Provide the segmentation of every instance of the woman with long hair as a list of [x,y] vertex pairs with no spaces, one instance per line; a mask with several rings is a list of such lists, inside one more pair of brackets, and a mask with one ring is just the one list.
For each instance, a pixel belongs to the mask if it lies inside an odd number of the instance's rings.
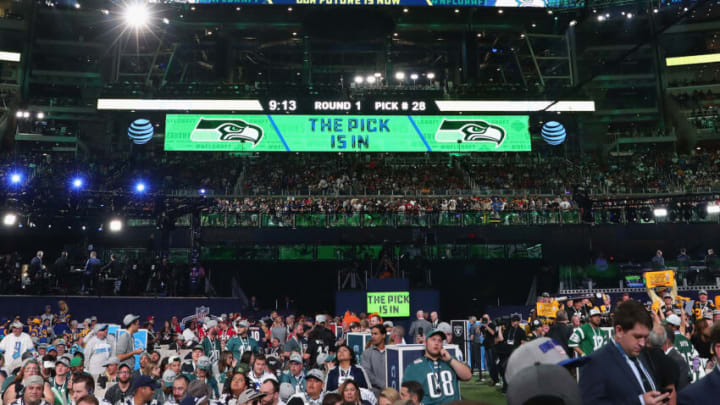
[[171,328],[170,321],[166,320],[162,329],[158,332],[159,340],[159,345],[170,345],[175,342],[175,331]]
[[696,321],[694,327],[694,331],[690,339],[693,345],[698,352],[699,357],[707,359],[711,358],[710,347],[710,341],[709,337],[710,331],[710,326],[709,321],[703,318]]
[[220,398],[220,403],[227,405],[236,405],[238,398],[242,392],[249,388],[247,376],[241,369],[237,369],[232,372],[232,376],[227,379],[223,387],[223,393]]
[[[34,359],[27,359],[24,363],[20,370],[8,387],[3,395],[3,404],[8,405],[17,399],[23,397],[25,386],[25,380],[29,377],[37,375],[42,377],[41,374],[40,364]],[[43,399],[50,403],[54,403],[54,397],[49,383],[45,380],[43,390]]]
[[336,358],[337,366],[328,372],[326,380],[326,391],[334,391],[348,379],[353,379],[359,387],[370,389],[369,382],[369,378],[364,369],[356,364],[356,357],[352,349],[344,344],[340,344],[336,350]]
[[231,351],[221,351],[219,362],[218,360],[218,368],[219,374],[217,380],[220,385],[224,385],[227,379],[230,377],[236,362],[233,355]]
[[339,388],[338,393],[342,396],[344,405],[351,403],[357,405],[369,405],[371,404],[367,401],[362,400],[360,388],[354,380],[351,379],[344,382]]

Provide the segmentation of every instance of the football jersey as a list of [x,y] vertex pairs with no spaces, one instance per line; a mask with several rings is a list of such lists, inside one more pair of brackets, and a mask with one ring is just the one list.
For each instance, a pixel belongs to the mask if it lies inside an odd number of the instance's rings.
[[695,301],[693,305],[693,311],[696,320],[704,318],[703,317],[704,312],[708,312],[712,313],[716,306],[712,302],[708,301],[704,304],[699,301]]
[[425,394],[421,402],[425,405],[432,405],[445,403],[460,400],[459,386],[457,376],[454,370],[447,362],[440,360],[435,361],[425,356],[416,360],[406,368],[403,378],[403,382],[408,381],[416,381],[421,385]]
[[587,323],[582,325],[574,331],[569,340],[568,347],[570,348],[579,347],[585,355],[588,355],[599,349],[607,343],[607,335],[601,328],[593,328],[591,324]]
[[258,326],[250,326],[249,325],[247,334],[258,343],[260,344],[261,343],[265,340],[265,336],[263,330]]
[[260,353],[260,348],[257,342],[251,337],[243,337],[236,335],[230,338],[226,344],[226,350],[231,351],[234,357],[240,362],[242,355],[245,351],[251,351],[256,354]]
[[676,333],[674,339],[674,346],[683,357],[688,365],[692,368],[693,364],[693,359],[699,357],[699,354],[694,347],[689,339],[688,339],[680,333]]

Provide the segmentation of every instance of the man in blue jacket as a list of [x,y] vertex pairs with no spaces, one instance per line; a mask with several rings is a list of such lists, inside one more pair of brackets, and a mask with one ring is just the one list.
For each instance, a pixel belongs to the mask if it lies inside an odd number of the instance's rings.
[[651,364],[643,353],[653,323],[650,315],[641,302],[630,300],[619,304],[615,312],[614,322],[615,338],[589,356],[591,361],[580,370],[579,385],[585,405],[662,405],[671,393],[660,393]]
[[720,323],[715,323],[712,327],[710,333],[710,350],[713,356],[715,362],[715,366],[711,372],[693,384],[689,385],[684,389],[679,392],[677,403],[679,405],[691,405],[707,403],[711,403],[717,400],[718,395],[720,392]]

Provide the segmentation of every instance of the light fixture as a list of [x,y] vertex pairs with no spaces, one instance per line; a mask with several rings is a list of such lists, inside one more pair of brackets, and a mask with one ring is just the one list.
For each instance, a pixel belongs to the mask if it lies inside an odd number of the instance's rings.
[[598,21],[601,22],[605,20],[605,17],[602,15],[598,15],[597,18]]
[[410,75],[410,79],[414,81],[418,79],[418,74],[414,73]]
[[503,9],[498,9],[498,14],[503,14],[504,10],[503,12]]
[[426,73],[428,74],[426,75],[429,80],[433,80],[435,78],[435,74],[432,72],[428,72],[430,73]]
[[77,9],[80,9],[81,7],[82,6],[78,3],[75,3],[74,7]]
[[147,25],[150,19],[150,15],[148,9],[144,4],[137,3],[130,5],[125,9],[123,17],[127,25],[133,28],[138,29],[143,27]]
[[18,110],[16,113],[16,118],[22,118],[23,116],[23,111]]
[[382,77],[381,73],[377,72],[376,72],[372,75],[374,76],[378,79],[380,79]]
[[171,21],[167,18],[163,18],[162,21],[165,24],[169,24],[170,22]]
[[369,76],[365,79],[368,84],[372,84],[376,83],[377,80],[375,76],[371,75]]
[[408,13],[409,11],[409,9],[408,8],[404,8],[403,11],[404,13]]
[[135,189],[136,191],[141,193],[145,191],[146,190],[146,186],[144,182],[138,182],[135,187]]
[[358,75],[354,77],[354,81],[356,84],[360,84],[363,83],[364,79],[362,76]]
[[30,116],[30,112],[28,111],[24,111],[23,114],[23,118],[29,118]]
[[457,13],[455,14],[460,13],[460,10],[456,8],[455,10],[454,8],[454,12]]
[[16,224],[17,220],[17,215],[12,213],[7,213],[3,218],[3,224],[6,226],[12,226]]
[[573,26],[577,25],[577,21],[576,20],[572,20],[569,22],[569,26]]
[[117,219],[114,219],[109,222],[109,230],[112,232],[118,232],[122,230],[123,225],[121,220]]
[[45,118],[45,114],[42,112],[38,112],[36,116],[37,116],[37,119],[41,120]]
[[653,211],[653,215],[656,217],[660,218],[661,217],[666,217],[668,213],[667,209],[663,208],[655,208]]
[[205,195],[206,194],[206,190],[205,188],[201,188],[199,191],[199,192],[201,195]]
[[403,72],[397,72],[395,75],[395,77],[396,79],[401,81],[405,79],[405,73]]
[[627,13],[626,16],[628,19],[632,19],[633,15],[632,13]]
[[21,182],[22,180],[22,175],[19,173],[12,173],[10,177],[10,182],[13,184],[17,184]]
[[720,206],[718,205],[712,204],[708,204],[706,209],[708,214],[715,214],[720,213]]

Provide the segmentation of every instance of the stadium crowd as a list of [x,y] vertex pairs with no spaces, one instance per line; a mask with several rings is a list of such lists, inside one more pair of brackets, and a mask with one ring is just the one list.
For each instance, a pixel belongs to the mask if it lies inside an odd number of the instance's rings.
[[[68,305],[60,300],[55,312],[49,304],[43,312],[21,320],[19,316],[0,319],[0,381],[3,404],[19,405],[114,405],[281,404],[432,405],[461,400],[460,380],[487,384],[507,393],[508,404],[662,404],[694,404],[711,402],[720,373],[720,311],[716,310],[706,291],[699,291],[699,299],[687,305],[688,299],[677,294],[677,288],[648,289],[650,301],[644,304],[625,295],[615,304],[608,295],[552,298],[544,292],[524,322],[520,313],[493,319],[488,315],[470,316],[466,325],[471,346],[468,362],[453,343],[452,327],[435,312],[418,311],[407,329],[375,314],[345,312],[344,316],[280,314],[248,307],[247,315],[200,313],[180,319],[177,315],[161,322],[127,313],[118,324],[103,323],[94,316],[80,321],[72,318]],[[387,351],[407,342],[423,345],[402,373],[400,384],[389,387]],[[349,333],[367,337],[365,346],[348,344]]]

